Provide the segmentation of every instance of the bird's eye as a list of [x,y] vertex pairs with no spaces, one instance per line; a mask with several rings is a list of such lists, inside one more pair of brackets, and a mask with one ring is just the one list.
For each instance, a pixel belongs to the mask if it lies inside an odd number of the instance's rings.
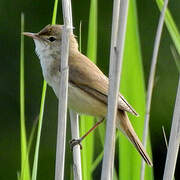
[[51,36],[51,37],[48,38],[49,41],[52,42],[56,40],[56,38]]

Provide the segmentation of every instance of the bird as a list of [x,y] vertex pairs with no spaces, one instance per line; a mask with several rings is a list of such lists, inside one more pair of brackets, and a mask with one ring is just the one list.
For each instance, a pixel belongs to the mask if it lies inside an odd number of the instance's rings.
[[[79,144],[86,135],[103,121],[107,114],[108,88],[109,84],[109,80],[99,68],[87,57],[79,51],[78,47],[78,43],[74,34],[70,32],[69,39],[69,52],[68,63],[69,69],[68,92],[68,107],[76,112],[80,114],[85,114],[97,117],[101,119],[96,125],[81,138],[78,140],[74,140],[71,142],[73,145]],[[62,39],[63,25],[57,25],[47,25],[41,30],[37,33],[24,32],[23,35],[30,37],[34,40],[35,46],[35,51],[40,60],[43,76],[49,86],[51,86],[55,93],[58,99],[59,97],[60,78],[61,74],[60,69],[61,53]],[[138,114],[121,94],[119,92],[117,102],[118,102],[117,109],[116,127],[126,136],[140,154],[144,160],[149,166],[154,166],[150,158],[137,135],[128,117],[127,113],[130,113],[138,117]]]

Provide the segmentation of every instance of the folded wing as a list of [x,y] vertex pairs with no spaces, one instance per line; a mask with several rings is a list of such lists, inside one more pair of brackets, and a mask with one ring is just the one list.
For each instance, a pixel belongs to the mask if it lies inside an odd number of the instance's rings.
[[[85,56],[83,54],[79,53],[75,53],[70,54],[69,63],[69,81],[77,86],[92,96],[93,96],[103,103],[107,104],[108,88],[109,83],[109,79],[105,76],[99,68]],[[132,113],[132,114],[137,116],[138,115],[136,112],[121,94],[119,94],[118,101],[118,109],[126,111]],[[72,61],[73,57],[75,60]]]

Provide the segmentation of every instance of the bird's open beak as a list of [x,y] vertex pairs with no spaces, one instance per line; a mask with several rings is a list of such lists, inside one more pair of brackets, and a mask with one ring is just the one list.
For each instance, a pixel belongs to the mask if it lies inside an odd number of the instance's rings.
[[23,32],[22,34],[26,36],[30,37],[34,39],[39,39],[38,34],[37,33]]

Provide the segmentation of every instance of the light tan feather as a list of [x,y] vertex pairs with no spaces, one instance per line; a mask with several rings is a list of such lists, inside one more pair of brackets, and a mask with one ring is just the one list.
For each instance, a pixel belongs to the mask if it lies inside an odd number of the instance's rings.
[[[69,81],[76,85],[83,90],[87,92],[91,95],[97,98],[101,101],[107,104],[107,100],[108,90],[109,81],[107,77],[102,73],[100,69],[85,56],[83,54],[79,53],[75,52],[71,52],[69,58]],[[119,94],[118,103],[118,109],[127,111],[137,116],[138,115],[137,113],[125,99],[121,94]]]
[[149,166],[153,166],[152,162],[150,158],[146,152],[146,151],[143,146],[141,142],[135,132],[125,111],[120,111],[122,110],[118,111],[117,118],[117,126],[126,136],[135,147],[137,150],[141,155],[144,160]]

